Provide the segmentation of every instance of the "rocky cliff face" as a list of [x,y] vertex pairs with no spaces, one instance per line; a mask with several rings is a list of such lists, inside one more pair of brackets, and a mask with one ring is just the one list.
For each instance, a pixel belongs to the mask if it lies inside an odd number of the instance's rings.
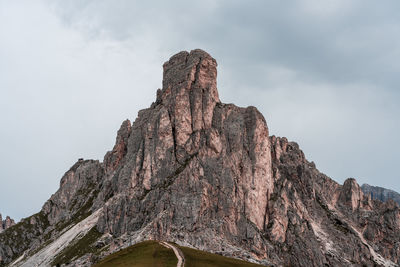
[[[121,124],[113,150],[107,153],[102,163],[95,161],[78,161],[61,179],[60,189],[44,204],[42,211],[16,225],[14,235],[0,235],[0,262],[23,266],[31,266],[39,263],[45,266],[57,263],[69,263],[85,267],[97,259],[121,248],[146,239],[160,239],[261,263],[280,266],[321,266],[372,265],[397,266],[400,256],[400,208],[392,201],[383,203],[365,195],[355,180],[349,178],[342,186],[318,171],[313,163],[308,162],[297,144],[286,139],[269,135],[265,119],[255,107],[242,108],[220,102],[216,85],[217,63],[209,54],[200,50],[178,53],[164,64],[163,88],[158,90],[156,100],[149,109],[141,110],[133,124],[128,119]],[[68,252],[93,236],[93,230],[96,234],[78,255],[67,258]],[[57,257],[47,255],[55,249]],[[64,248],[56,250],[63,243]]]
[[380,187],[368,185],[369,184],[362,184],[361,188],[364,194],[371,195],[372,198],[375,199],[385,202],[391,199],[400,205],[400,194],[392,190]]
[[15,221],[8,216],[6,216],[5,220],[2,219],[2,215],[0,213],[0,233],[14,225],[15,225]]

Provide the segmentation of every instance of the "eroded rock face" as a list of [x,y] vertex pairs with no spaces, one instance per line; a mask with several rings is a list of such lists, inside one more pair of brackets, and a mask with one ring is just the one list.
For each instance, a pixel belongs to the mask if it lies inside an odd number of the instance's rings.
[[[98,230],[117,236],[122,236],[129,242],[150,238],[165,239],[215,252],[242,257],[246,255],[264,262],[287,265],[325,265],[342,266],[350,263],[371,265],[382,263],[380,257],[388,259],[387,263],[398,261],[399,251],[377,242],[372,243],[363,236],[366,230],[372,237],[383,232],[373,234],[366,225],[365,217],[370,215],[372,221],[379,218],[385,211],[375,207],[370,197],[364,195],[354,179],[350,179],[342,186],[319,172],[313,163],[308,162],[296,143],[288,142],[286,138],[269,137],[267,125],[263,117],[254,107],[244,108],[220,103],[216,89],[216,63],[207,53],[196,50],[189,53],[181,52],[164,64],[163,88],[157,92],[157,101],[150,108],[140,112],[129,137],[126,156],[118,174],[107,178],[112,198],[99,197],[99,203],[106,201],[105,212],[98,222]],[[398,221],[392,217],[387,221],[394,229],[398,229]],[[395,243],[399,241],[399,235],[390,233],[387,237]],[[382,227],[372,222],[369,227],[377,229]],[[400,212],[394,207],[393,214]]]
[[[122,167],[118,176],[109,177],[108,186],[114,190],[112,199],[107,202],[104,215],[99,222],[99,230],[119,235],[127,231],[138,231],[150,223],[154,226],[149,234],[154,238],[167,238],[169,234],[180,235],[180,228],[193,232],[192,236],[181,232],[203,249],[210,246],[220,249],[220,244],[198,238],[206,231],[217,231],[223,239],[245,240],[251,233],[264,230],[269,195],[273,188],[269,134],[265,119],[254,107],[242,108],[220,103],[216,87],[216,61],[200,49],[190,53],[184,52],[172,57],[164,66],[163,89],[158,92],[157,101],[151,108],[140,112],[138,118],[133,124],[125,158],[126,164]],[[100,198],[99,203],[104,202],[105,198]],[[231,232],[238,233],[234,237]]]
[[4,266],[17,258],[23,254],[27,257],[35,252],[45,244],[49,244],[58,238],[62,233],[90,215],[94,211],[92,208],[94,200],[97,196],[101,186],[104,173],[102,164],[97,161],[80,159],[65,173],[60,182],[60,188],[43,206],[41,211],[27,218],[22,219],[18,224],[0,234],[0,266]]
[[124,157],[127,151],[127,147],[128,139],[130,135],[131,131],[131,123],[127,118],[122,124],[117,134],[116,143],[112,151],[107,152],[107,153],[104,158],[104,164],[107,172],[114,171],[121,163],[121,161]]
[[[16,227],[24,233],[22,241],[0,235],[0,262],[6,263],[26,251],[32,251],[47,241],[43,236],[50,236],[53,241],[66,227],[96,211],[101,212],[96,227],[103,235],[99,243],[108,243],[107,249],[102,252],[102,256],[139,241],[149,239],[167,240],[213,252],[279,266],[320,266],[377,265],[394,266],[400,262],[400,208],[392,201],[383,203],[363,194],[355,179],[348,179],[342,186],[318,171],[314,163],[308,161],[296,143],[269,134],[265,119],[255,107],[242,108],[220,102],[216,85],[217,63],[210,55],[201,50],[179,53],[164,64],[163,88],[158,90],[156,101],[147,109],[140,111],[136,120],[131,124],[129,120],[124,121],[117,135],[115,147],[104,156],[104,162],[79,160],[62,178],[60,188],[43,207],[40,213],[22,221]],[[90,254],[80,258],[89,259]]]
[[[60,182],[60,188],[44,205],[42,210],[46,216],[50,224],[53,225],[65,221],[70,221],[83,206],[87,205],[89,209],[92,205],[94,199],[97,195],[104,173],[102,165],[99,161],[89,160],[84,160],[80,159],[70,170],[65,173]],[[81,210],[83,212],[87,212],[85,209],[85,211]]]
[[[275,180],[275,189],[271,197],[269,208],[271,219],[266,231],[276,250],[272,252],[280,255],[284,265],[307,266],[322,266],[377,265],[394,266],[398,263],[399,255],[400,236],[398,232],[399,222],[394,217],[399,215],[399,206],[393,205],[389,208],[379,201],[372,201],[370,197],[363,195],[359,186],[354,179],[348,179],[342,186],[320,172],[315,168],[315,164],[307,161],[296,143],[289,142],[284,138],[279,138],[271,136],[272,144],[273,165]],[[389,242],[385,246],[382,240]],[[378,235],[381,239],[377,240]]]
[[339,197],[339,202],[344,205],[350,207],[353,211],[360,208],[365,208],[370,209],[372,205],[370,196],[364,196],[360,186],[358,184],[354,178],[348,178],[344,183],[341,191]]

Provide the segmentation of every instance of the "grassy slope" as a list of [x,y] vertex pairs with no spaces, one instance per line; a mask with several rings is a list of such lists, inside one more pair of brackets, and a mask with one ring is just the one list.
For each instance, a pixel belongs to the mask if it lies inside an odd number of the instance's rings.
[[[144,266],[156,266],[158,267],[171,266],[175,267],[177,263],[177,259],[173,251],[162,246],[157,241],[145,241],[115,253],[105,258],[92,267],[110,267],[135,266],[139,267]],[[185,247],[179,247],[185,255],[185,267],[225,267],[255,267],[260,265],[250,263],[243,261],[206,252]]]
[[206,252],[199,250],[179,246],[183,253],[185,257],[185,267],[218,267],[251,267],[262,266],[260,265],[251,263],[231,258],[226,257],[219,255]]
[[120,267],[124,266],[151,267],[175,267],[177,263],[177,259],[174,253],[171,249],[166,248],[155,241],[145,241],[132,246],[115,253],[105,258],[98,263],[92,267]]

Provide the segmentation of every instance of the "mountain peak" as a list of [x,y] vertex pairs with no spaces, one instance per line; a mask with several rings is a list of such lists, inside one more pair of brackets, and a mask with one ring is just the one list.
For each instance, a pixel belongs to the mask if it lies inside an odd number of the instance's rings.
[[[103,163],[92,160],[79,160],[61,179],[60,188],[44,205],[40,212],[25,219],[0,235],[0,266],[50,266],[68,264],[76,266],[92,266],[97,257],[102,257],[138,242],[151,239],[171,242],[229,256],[237,257],[270,266],[346,266],[352,264],[359,266],[395,266],[399,265],[400,208],[392,202],[371,201],[370,195],[364,195],[355,179],[350,178],[340,185],[317,170],[314,163],[308,162],[299,145],[284,138],[270,136],[265,119],[255,107],[240,108],[232,104],[220,103],[216,86],[217,62],[203,50],[176,53],[164,65],[163,88],[157,92],[157,101],[149,108],[141,110],[132,124],[128,119],[122,123],[113,149],[106,154]],[[70,251],[79,251],[78,256]]]
[[210,129],[216,104],[220,102],[217,89],[217,61],[201,49],[197,49],[190,52],[182,51],[171,57],[163,66],[163,88],[157,91],[157,98],[156,105],[162,106],[167,112],[169,118],[165,122],[171,124],[171,128],[174,134],[174,143],[177,150],[184,150],[190,154],[198,149],[199,144],[197,140],[199,136],[192,138],[194,133],[199,133],[200,131]]
[[162,101],[164,102],[170,100],[170,98],[176,98],[185,95],[189,96],[192,98],[197,97],[201,99],[202,98],[208,102],[220,102],[217,89],[217,84],[216,80],[217,76],[217,61],[206,52],[200,49],[196,49],[189,52],[185,51],[180,52],[172,56],[163,66],[163,89],[158,92],[157,98],[158,102]]

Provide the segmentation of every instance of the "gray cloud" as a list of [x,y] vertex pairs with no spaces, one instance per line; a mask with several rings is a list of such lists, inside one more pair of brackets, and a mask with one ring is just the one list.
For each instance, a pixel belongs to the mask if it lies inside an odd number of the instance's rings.
[[211,53],[219,63],[219,91],[222,100],[244,106],[253,105],[259,108],[266,117],[271,133],[287,137],[298,142],[310,160],[315,160],[319,169],[340,182],[352,175],[360,181],[400,190],[395,164],[400,159],[397,135],[399,128],[399,111],[398,74],[400,61],[398,1],[389,1],[384,4],[371,1],[320,1],[314,0],[294,1],[290,5],[281,1],[203,1],[189,4],[185,1],[94,1],[81,1],[0,1],[0,57],[1,122],[0,143],[2,147],[0,181],[0,212],[19,218],[39,210],[44,201],[57,189],[62,174],[80,157],[101,159],[106,151],[112,147],[119,124],[125,118],[135,119],[137,111],[148,106],[154,101],[156,89],[161,86],[162,63],[177,51],[201,48]]

